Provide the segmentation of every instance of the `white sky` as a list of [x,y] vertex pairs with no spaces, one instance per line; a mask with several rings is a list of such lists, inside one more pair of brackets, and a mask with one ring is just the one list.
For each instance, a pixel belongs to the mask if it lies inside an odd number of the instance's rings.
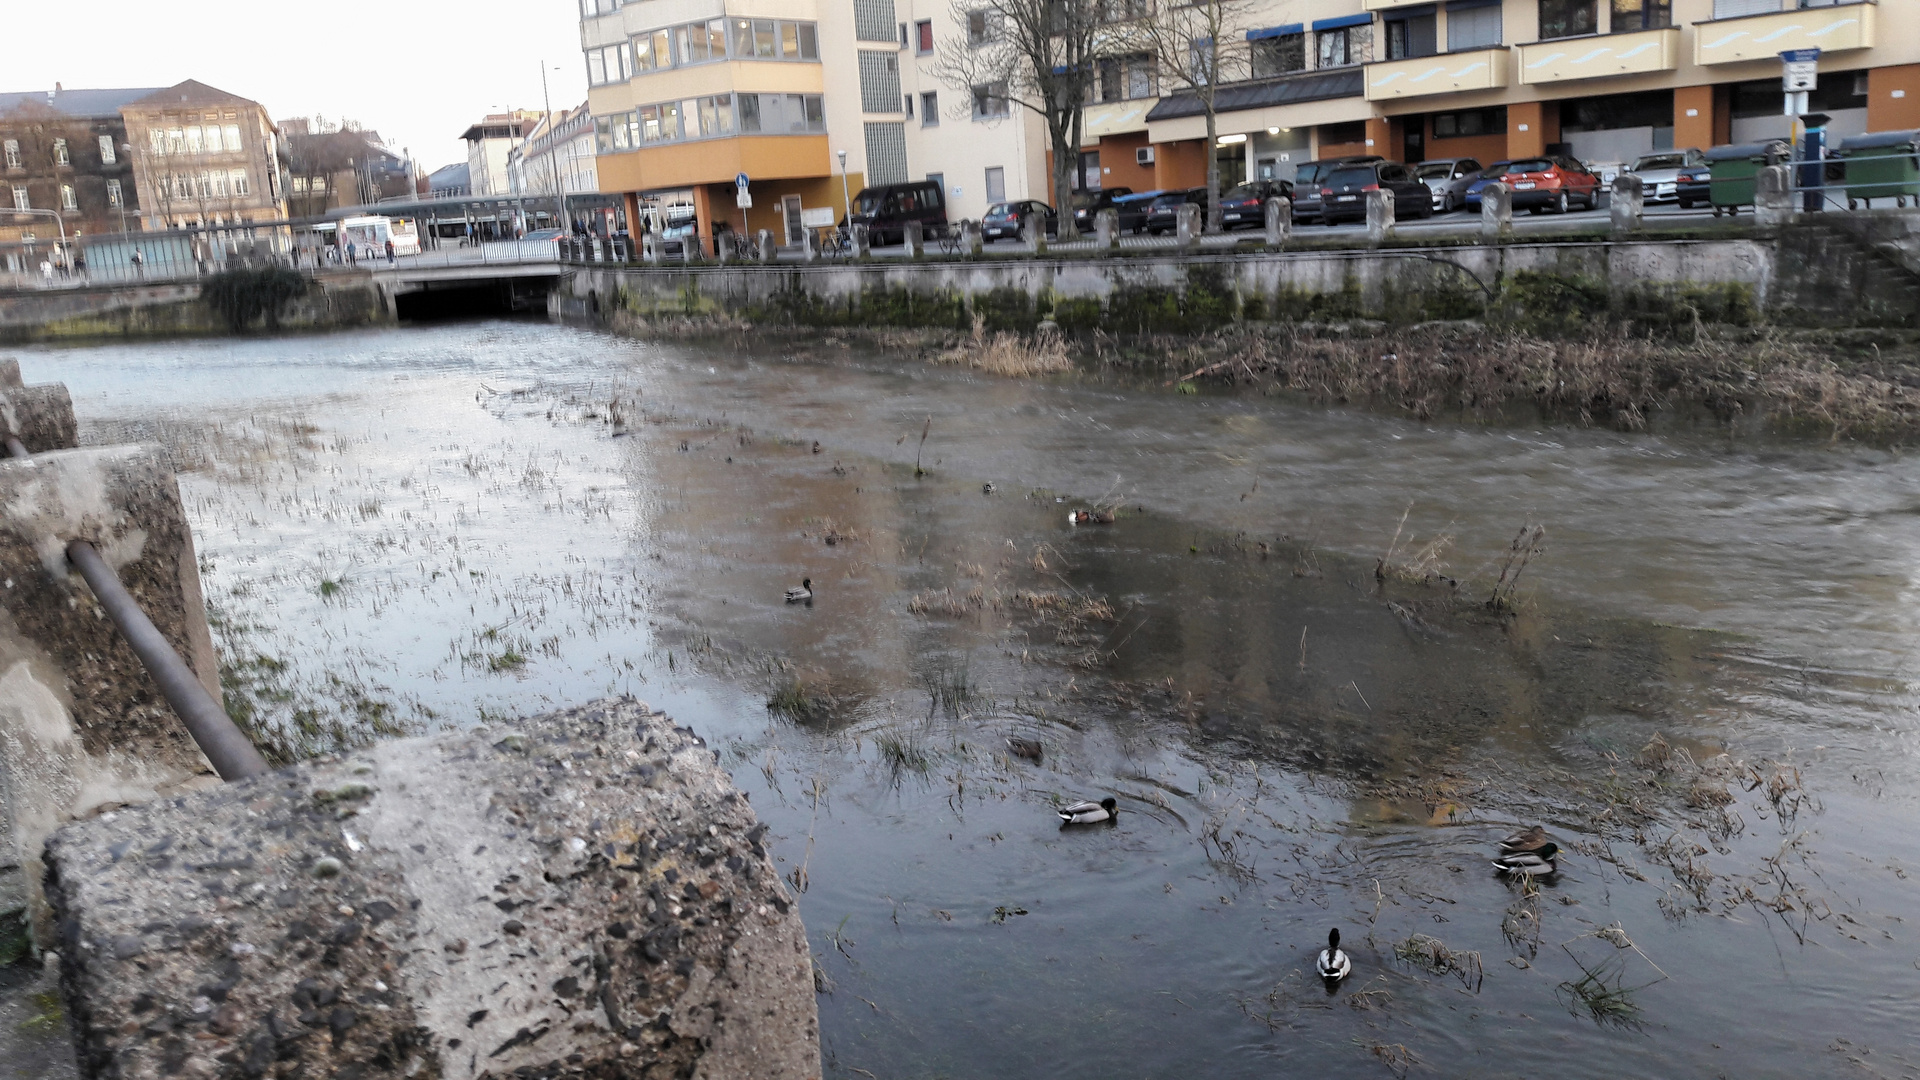
[[556,111],[579,105],[586,93],[576,0],[330,0],[298,6],[267,0],[96,0],[78,5],[57,0],[0,0],[0,38],[11,43],[0,62],[0,91],[46,90],[57,81],[67,88],[164,87],[191,78],[262,103],[274,119],[320,114],[332,120],[348,117],[376,130],[394,148],[408,147],[428,170],[466,159],[461,131],[488,112],[542,108],[540,66],[545,60],[551,104]]

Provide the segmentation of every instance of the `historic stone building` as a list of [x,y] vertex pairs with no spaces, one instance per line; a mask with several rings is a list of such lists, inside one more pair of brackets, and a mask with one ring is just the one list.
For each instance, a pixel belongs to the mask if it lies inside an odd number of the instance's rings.
[[0,93],[0,211],[0,221],[0,245],[13,245],[29,240],[56,242],[62,231],[70,238],[139,228],[140,208],[125,123],[119,110],[126,104],[155,92],[150,88],[67,91],[57,85],[50,91]]
[[281,221],[286,216],[286,198],[280,184],[278,134],[261,104],[189,79],[173,87],[148,93],[122,107],[138,180],[140,204],[148,209],[147,228],[229,227]]

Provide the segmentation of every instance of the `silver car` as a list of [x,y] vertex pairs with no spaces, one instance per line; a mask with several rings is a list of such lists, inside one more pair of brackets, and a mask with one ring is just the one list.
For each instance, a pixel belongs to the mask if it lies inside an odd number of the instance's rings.
[[1677,183],[1680,170],[1704,164],[1704,155],[1699,149],[1663,151],[1640,156],[1629,170],[1643,181],[1645,203],[1678,201]]
[[1435,212],[1449,212],[1465,205],[1467,187],[1478,177],[1482,167],[1477,160],[1469,158],[1429,159],[1412,166],[1414,178],[1426,184],[1432,193],[1432,205]]

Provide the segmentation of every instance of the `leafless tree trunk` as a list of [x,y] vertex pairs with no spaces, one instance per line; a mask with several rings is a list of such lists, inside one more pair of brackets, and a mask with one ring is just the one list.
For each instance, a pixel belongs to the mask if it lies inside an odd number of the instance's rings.
[[1046,122],[1052,155],[1053,187],[1060,235],[1067,238],[1077,233],[1071,205],[1073,171],[1078,164],[1080,119],[1094,74],[1095,41],[1100,26],[1096,0],[951,0],[951,12],[964,33],[946,42],[935,70],[941,81],[961,94],[964,102],[953,111],[956,119],[979,119],[982,114],[975,101],[985,91],[989,114],[998,114],[1017,105]]
[[1151,55],[1165,85],[1194,96],[1204,112],[1206,136],[1207,229],[1215,232],[1221,224],[1220,181],[1217,151],[1217,98],[1222,85],[1248,77],[1250,57],[1243,46],[1244,32],[1251,24],[1250,0],[1200,0],[1178,4],[1165,0],[1142,16],[1115,25],[1108,40],[1110,50]]

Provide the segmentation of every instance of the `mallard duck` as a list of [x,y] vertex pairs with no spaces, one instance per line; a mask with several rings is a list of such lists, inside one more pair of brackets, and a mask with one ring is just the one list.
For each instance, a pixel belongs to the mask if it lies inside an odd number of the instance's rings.
[[1547,835],[1541,826],[1535,825],[1527,829],[1513,834],[1500,841],[1499,847],[1502,855],[1537,851],[1548,843]]
[[1350,973],[1352,966],[1351,959],[1339,946],[1340,933],[1336,927],[1330,930],[1327,948],[1319,954],[1316,960],[1316,971],[1324,979],[1330,982],[1338,982]]
[[1069,825],[1098,823],[1114,819],[1117,815],[1117,802],[1113,797],[1106,797],[1097,803],[1089,801],[1080,801],[1072,803],[1058,809],[1057,813],[1064,823]]
[[1534,851],[1505,854],[1491,860],[1499,872],[1527,876],[1542,876],[1556,873],[1557,845],[1549,841]]
[[799,587],[789,587],[785,592],[785,599],[787,603],[795,603],[812,599],[813,594],[811,588],[811,580],[806,578]]
[[982,484],[982,492],[986,495],[993,495],[997,490],[997,485],[990,481]]
[[1114,523],[1115,517],[1111,512],[1080,510],[1070,512],[1068,518],[1070,525],[1098,524],[1105,525]]
[[1005,740],[1010,752],[1015,756],[1039,763],[1043,755],[1043,748],[1041,743],[1036,740],[1015,736],[1009,736]]

